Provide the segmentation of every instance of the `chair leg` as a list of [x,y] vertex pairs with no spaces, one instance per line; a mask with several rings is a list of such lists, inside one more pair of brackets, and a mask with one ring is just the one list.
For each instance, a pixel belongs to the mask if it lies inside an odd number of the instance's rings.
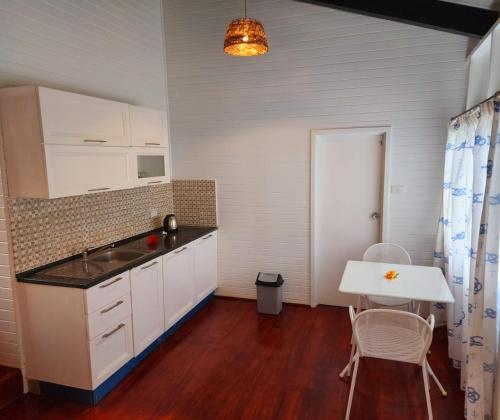
[[[343,378],[347,373],[347,376],[350,376],[352,363],[353,363],[353,358],[356,350],[356,346],[354,342],[354,338],[352,334],[351,336],[351,350],[348,364],[345,367],[339,375],[340,378]],[[359,314],[362,310],[363,303],[362,303],[365,297],[366,296],[358,295],[356,307],[356,314]]]
[[443,396],[447,396],[447,393],[443,387],[435,374],[432,369],[428,361],[426,363],[428,372],[438,387]]
[[350,376],[351,367],[353,362],[353,358],[356,350],[356,346],[352,340],[351,347],[351,352],[349,357],[349,361],[348,363],[339,375],[340,378],[344,378],[345,375]]
[[357,375],[357,373],[359,361],[359,355],[357,352],[354,358],[354,365],[353,374],[351,382],[350,391],[349,395],[347,408],[345,418],[345,420],[349,420],[352,403],[353,396]]
[[429,387],[429,381],[427,367],[427,362],[425,359],[422,365],[422,371],[424,383],[425,394],[429,420],[433,420],[433,416],[432,411],[430,396]]

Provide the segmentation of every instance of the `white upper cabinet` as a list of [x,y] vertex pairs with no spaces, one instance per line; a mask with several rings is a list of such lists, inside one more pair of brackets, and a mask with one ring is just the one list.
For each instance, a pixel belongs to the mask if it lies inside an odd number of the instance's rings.
[[130,105],[130,120],[132,143],[134,146],[147,147],[168,147],[168,137],[167,116],[166,112],[148,108]]
[[47,168],[48,192],[48,198],[71,196],[130,188],[131,180],[131,174],[129,162],[130,149],[122,147],[110,148],[79,146],[73,146],[45,145],[45,152]]
[[129,131],[129,104],[123,103],[40,87],[38,91],[44,143],[49,144],[72,145],[131,146]]
[[164,148],[133,147],[130,154],[130,161],[132,169],[133,181],[134,186],[144,186],[170,182],[170,169],[168,149]]
[[[54,198],[165,183],[170,182],[170,167],[167,120],[165,112],[92,97],[35,86],[0,88],[0,124],[2,128],[3,162],[7,177],[7,192],[9,197]],[[130,138],[133,131],[133,144]]]

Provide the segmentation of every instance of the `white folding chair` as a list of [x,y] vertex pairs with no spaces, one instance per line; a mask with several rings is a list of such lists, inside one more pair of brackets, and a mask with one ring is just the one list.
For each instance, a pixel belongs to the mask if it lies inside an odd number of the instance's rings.
[[[390,243],[378,243],[369,247],[365,252],[363,256],[363,261],[389,263],[411,265],[411,258],[408,252],[402,247],[396,244]],[[380,304],[383,307],[392,307],[392,309],[398,309],[402,306],[411,312],[419,313],[419,305],[414,305],[413,301],[407,299],[373,296],[367,296],[368,308],[373,308]]]
[[388,309],[371,309],[356,313],[351,305],[349,311],[352,325],[354,341],[357,350],[354,356],[354,367],[345,420],[349,419],[359,363],[360,358],[366,357],[390,360],[416,364],[422,367],[422,371],[429,419],[433,420],[428,374],[432,377],[444,397],[448,395],[432,370],[426,358],[427,352],[431,344],[434,325],[434,318],[431,314],[427,320],[413,313]]

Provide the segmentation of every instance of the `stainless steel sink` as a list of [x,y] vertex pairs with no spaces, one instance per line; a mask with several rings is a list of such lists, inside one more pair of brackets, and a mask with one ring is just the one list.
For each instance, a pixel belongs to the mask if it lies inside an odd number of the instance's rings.
[[112,264],[113,263],[128,262],[134,260],[143,256],[144,254],[136,251],[124,250],[111,249],[106,251],[101,252],[94,256],[89,257],[90,261],[102,263],[108,263]]

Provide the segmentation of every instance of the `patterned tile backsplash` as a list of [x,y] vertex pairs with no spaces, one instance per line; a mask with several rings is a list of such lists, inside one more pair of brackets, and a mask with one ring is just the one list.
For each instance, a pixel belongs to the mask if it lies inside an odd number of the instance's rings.
[[[169,184],[55,199],[43,199],[17,198],[8,200],[15,271],[20,272],[46,264],[81,252],[86,247],[103,245],[160,227],[161,227],[164,215],[177,211],[179,223],[202,226],[207,225],[212,226],[216,225],[215,212],[215,182],[211,181],[174,181]],[[174,207],[175,188],[180,204],[178,208]],[[196,191],[197,197],[190,200],[186,195]],[[156,210],[158,214],[154,219],[150,217],[150,210]],[[195,209],[191,206],[204,206],[208,207]],[[184,187],[186,182],[190,187]]]
[[182,225],[197,226],[217,226],[216,195],[216,184],[214,180],[173,180],[174,210],[178,223]]

